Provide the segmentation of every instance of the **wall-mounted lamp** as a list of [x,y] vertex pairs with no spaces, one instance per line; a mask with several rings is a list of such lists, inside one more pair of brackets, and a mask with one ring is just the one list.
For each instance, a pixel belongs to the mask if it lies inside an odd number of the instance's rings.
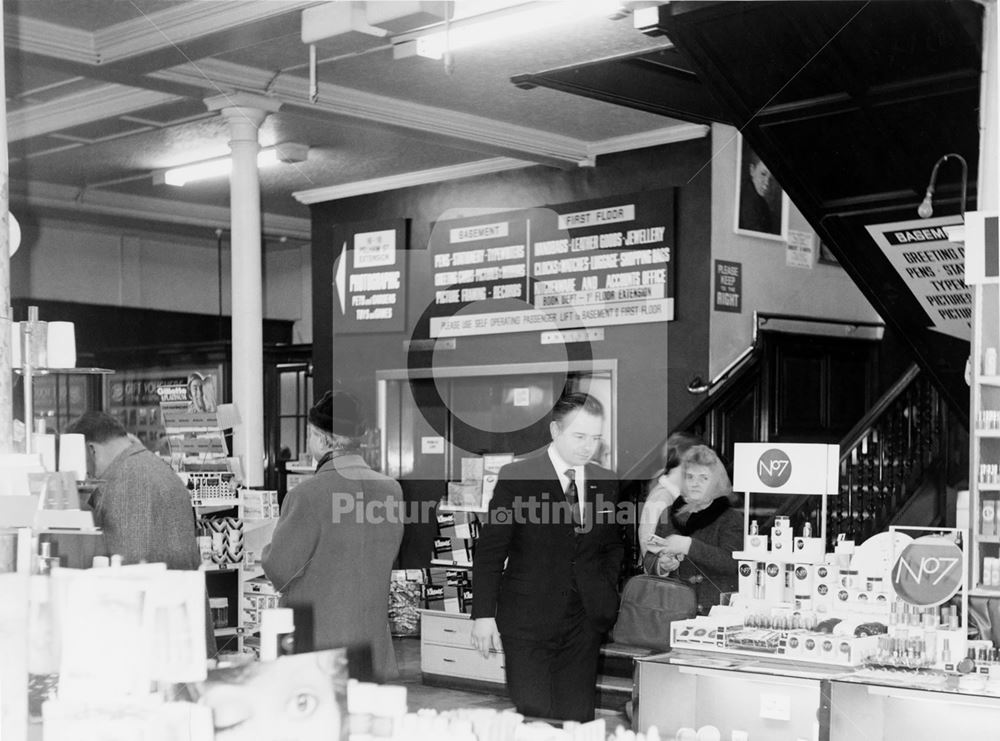
[[966,205],[968,170],[967,162],[964,157],[956,153],[948,153],[939,158],[934,164],[925,195],[917,210],[918,216],[923,219],[930,218],[933,213],[933,197],[935,190],[939,167],[945,162],[951,159],[956,160],[960,163],[962,170],[960,214],[965,215]]
[[[154,185],[165,185],[182,186],[189,182],[226,176],[231,172],[232,160],[227,156],[193,163],[173,168],[155,171],[152,176]],[[257,161],[258,167],[265,167],[280,163],[293,163],[306,161],[308,155],[309,145],[289,142],[259,150]]]

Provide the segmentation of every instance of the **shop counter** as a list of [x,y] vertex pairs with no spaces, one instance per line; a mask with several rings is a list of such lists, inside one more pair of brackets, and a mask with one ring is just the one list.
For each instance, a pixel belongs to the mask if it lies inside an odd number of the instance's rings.
[[957,676],[944,677],[862,670],[832,679],[830,683],[830,741],[854,741],[861,738],[877,741],[940,741],[944,739],[1000,739],[1000,681],[986,682],[985,687],[973,689],[963,685]]
[[655,724],[662,738],[674,738],[679,728],[717,727],[723,739],[740,738],[741,730],[749,740],[774,739],[833,741],[940,741],[944,739],[1000,739],[1000,680],[972,679],[939,673],[872,669],[848,670],[823,665],[677,650],[669,653],[640,658],[636,660],[634,729],[644,731]]
[[635,730],[644,730],[655,724],[662,738],[673,738],[679,728],[699,728],[706,725],[716,726],[724,739],[731,739],[733,731],[743,731],[748,739],[825,739],[824,730],[828,728],[829,706],[826,681],[843,673],[842,669],[785,662],[771,662],[759,658],[707,656],[696,652],[676,651],[637,659],[635,674]]

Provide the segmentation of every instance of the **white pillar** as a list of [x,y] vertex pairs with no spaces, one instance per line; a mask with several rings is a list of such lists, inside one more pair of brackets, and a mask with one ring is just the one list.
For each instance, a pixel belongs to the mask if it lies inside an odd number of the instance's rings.
[[233,433],[234,454],[240,458],[244,469],[246,486],[262,486],[264,481],[263,378],[261,218],[257,155],[259,151],[258,129],[268,114],[278,110],[280,103],[264,96],[237,93],[212,97],[205,101],[209,109],[221,111],[229,126],[232,167],[230,181],[231,203],[231,245],[232,395],[240,420]]
[[980,104],[980,149],[978,170],[976,210],[994,213],[1000,211],[1000,70],[998,66],[998,45],[1000,41],[1000,14],[996,0],[984,3],[983,30],[983,51]]
[[[10,266],[8,142],[6,120],[5,94],[0,100],[0,453],[13,453],[13,404],[11,326],[12,314],[10,303]],[[5,92],[5,71],[4,60],[0,57],[0,93]],[[3,38],[3,23],[2,2],[0,2],[0,38]],[[29,440],[32,420],[26,419],[26,435]]]

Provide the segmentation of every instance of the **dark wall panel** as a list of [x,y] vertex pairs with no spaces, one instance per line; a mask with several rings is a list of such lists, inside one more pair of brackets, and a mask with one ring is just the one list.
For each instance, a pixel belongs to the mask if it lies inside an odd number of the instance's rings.
[[[313,205],[313,306],[315,390],[319,393],[336,383],[358,394],[370,409],[374,408],[375,371],[380,369],[450,365],[532,362],[567,359],[563,346],[540,345],[538,332],[458,338],[455,350],[432,357],[426,352],[407,355],[404,345],[433,296],[428,242],[434,223],[455,209],[510,209],[566,203],[660,189],[674,197],[675,233],[675,322],[605,327],[605,339],[588,347],[594,358],[616,358],[619,363],[619,470],[625,472],[651,448],[659,445],[672,423],[679,421],[698,401],[685,390],[691,377],[708,373],[710,294],[710,139],[705,139],[600,157],[596,167],[565,171],[537,167]],[[411,221],[406,333],[337,334],[333,313],[333,268],[342,246],[332,242],[336,224],[406,217]],[[589,349],[570,346],[570,355]]]

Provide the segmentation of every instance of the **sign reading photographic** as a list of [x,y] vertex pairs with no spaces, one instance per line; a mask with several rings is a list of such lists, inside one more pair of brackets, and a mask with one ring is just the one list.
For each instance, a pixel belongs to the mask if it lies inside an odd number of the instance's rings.
[[673,192],[666,189],[596,201],[581,202],[437,222],[430,239],[435,298],[430,313],[430,337],[476,335],[668,321],[674,318],[674,253]]
[[396,332],[405,330],[405,287],[406,221],[399,219],[377,223],[355,224],[338,227],[335,232],[334,245],[340,245],[342,252],[334,267],[335,294],[339,303],[340,321],[336,323],[337,331],[346,333],[371,332]]

